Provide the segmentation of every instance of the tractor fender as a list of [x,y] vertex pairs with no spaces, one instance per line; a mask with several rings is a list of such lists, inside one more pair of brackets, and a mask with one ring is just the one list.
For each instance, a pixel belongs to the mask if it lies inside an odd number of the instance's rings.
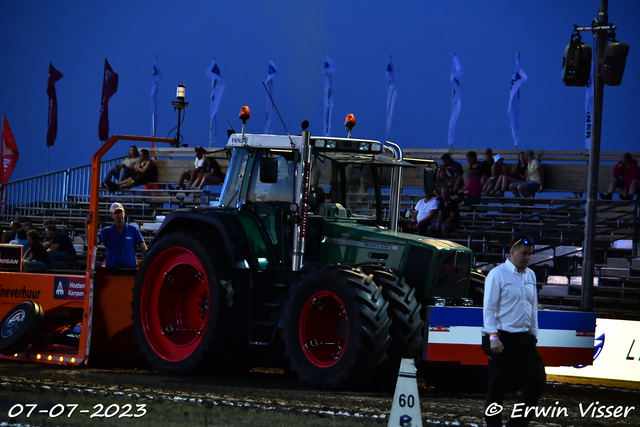
[[166,234],[177,231],[186,230],[196,230],[205,233],[209,231],[214,232],[220,239],[219,243],[223,246],[231,264],[234,269],[247,269],[251,267],[246,261],[250,262],[242,243],[244,240],[245,234],[237,215],[223,212],[206,211],[182,210],[178,210],[172,212],[166,217],[153,240],[152,245]]

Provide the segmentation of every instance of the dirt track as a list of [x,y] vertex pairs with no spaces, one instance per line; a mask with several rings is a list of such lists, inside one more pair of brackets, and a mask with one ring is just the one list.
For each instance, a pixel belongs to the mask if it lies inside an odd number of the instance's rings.
[[[164,376],[151,371],[135,370],[60,369],[54,366],[21,364],[2,362],[0,366],[0,396],[7,390],[64,390],[86,394],[95,393],[114,398],[127,398],[181,401],[207,404],[248,407],[258,410],[270,410],[303,413],[318,413],[324,416],[334,416],[336,420],[356,417],[371,421],[371,424],[386,423],[393,397],[391,393],[343,392],[312,390],[281,374],[267,373],[252,373],[240,379],[224,379],[208,377],[176,377]],[[583,426],[640,425],[640,391],[611,387],[601,387],[590,385],[574,385],[550,381],[538,406],[550,408],[550,416],[538,418],[537,425],[570,425]],[[424,425],[436,424],[483,425],[484,396],[479,393],[446,393],[422,386],[420,390],[420,401]],[[580,413],[580,404],[584,412],[590,403],[601,406],[639,407],[630,410],[627,418],[603,418],[590,411],[583,418]],[[508,411],[513,401],[513,396],[509,396]],[[0,421],[6,419],[6,414],[0,414]],[[567,418],[559,409],[566,408]]]

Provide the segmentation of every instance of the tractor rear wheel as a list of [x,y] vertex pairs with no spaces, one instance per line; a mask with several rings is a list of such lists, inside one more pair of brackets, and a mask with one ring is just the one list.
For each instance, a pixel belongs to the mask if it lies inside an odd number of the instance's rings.
[[394,361],[404,358],[416,358],[420,356],[423,346],[424,319],[421,317],[422,305],[416,300],[415,289],[409,286],[404,279],[399,279],[397,275],[390,270],[379,264],[365,264],[359,266],[364,273],[373,275],[373,280],[377,285],[382,287],[384,299],[389,303],[388,312],[392,322],[390,333],[392,340],[392,344],[389,350],[391,356]]
[[291,364],[292,369],[302,381],[314,386],[329,387],[338,387],[349,381],[359,381],[361,375],[371,371],[385,362],[387,349],[391,341],[389,330],[391,322],[387,312],[387,303],[382,295],[382,289],[375,284],[371,277],[363,274],[361,270],[339,265],[328,265],[305,274],[287,303],[283,336],[286,348],[285,352]]
[[44,313],[42,308],[38,303],[31,301],[23,301],[11,309],[5,316],[0,323],[0,353],[6,355],[12,355],[21,351],[29,345],[33,336],[39,329],[44,322]]
[[213,255],[195,235],[175,232],[165,236],[153,245],[141,265],[133,292],[132,310],[133,314],[133,327],[140,349],[147,360],[155,369],[173,373],[191,373],[208,360],[213,351],[218,312],[218,291],[219,283]]

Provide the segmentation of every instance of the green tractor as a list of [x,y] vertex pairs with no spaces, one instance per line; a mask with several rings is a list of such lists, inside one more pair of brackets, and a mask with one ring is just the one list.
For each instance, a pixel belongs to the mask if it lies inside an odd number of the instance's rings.
[[[132,304],[134,330],[142,353],[154,368],[169,373],[191,373],[211,370],[223,373],[241,372],[251,367],[278,363],[312,386],[337,387],[366,378],[404,358],[421,358],[424,348],[425,314],[429,305],[474,305],[470,297],[472,252],[459,244],[397,231],[403,168],[423,170],[425,184],[433,185],[437,165],[431,161],[407,161],[396,144],[351,138],[313,137],[304,129],[301,136],[244,134],[244,124],[242,133],[231,134],[226,147],[212,155],[230,159],[218,206],[179,209],[166,216],[137,275]],[[383,210],[383,197],[389,197],[389,215]],[[389,185],[388,195],[381,190]]]

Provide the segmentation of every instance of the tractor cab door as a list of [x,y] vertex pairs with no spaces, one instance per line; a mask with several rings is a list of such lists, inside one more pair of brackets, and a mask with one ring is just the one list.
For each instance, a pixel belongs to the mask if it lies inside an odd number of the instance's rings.
[[246,200],[264,228],[269,237],[275,252],[282,266],[290,266],[293,241],[293,213],[290,206],[295,202],[296,168],[297,164],[294,160],[294,151],[280,151],[276,152],[266,149],[257,151],[249,179],[249,186],[247,190]]

